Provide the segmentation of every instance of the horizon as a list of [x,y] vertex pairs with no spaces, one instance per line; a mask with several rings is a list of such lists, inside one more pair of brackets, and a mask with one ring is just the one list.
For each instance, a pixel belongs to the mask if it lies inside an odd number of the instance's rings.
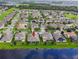
[[1,3],[2,5],[4,1],[5,2],[8,4],[13,5],[24,3],[43,3],[47,4],[54,5],[67,6],[78,6],[78,0],[18,0],[20,1],[16,0],[0,0],[0,2],[3,2]]

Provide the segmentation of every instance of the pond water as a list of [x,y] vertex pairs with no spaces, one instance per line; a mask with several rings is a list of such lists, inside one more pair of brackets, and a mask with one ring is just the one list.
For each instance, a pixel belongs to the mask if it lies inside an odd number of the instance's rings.
[[78,49],[76,48],[69,48],[65,49],[23,49],[9,50],[0,50],[0,59],[78,59],[77,54],[78,56]]

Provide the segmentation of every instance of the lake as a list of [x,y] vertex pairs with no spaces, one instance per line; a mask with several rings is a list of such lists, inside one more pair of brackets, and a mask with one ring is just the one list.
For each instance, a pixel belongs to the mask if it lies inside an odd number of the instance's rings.
[[76,48],[67,48],[63,49],[23,49],[9,50],[0,50],[0,59],[78,59],[77,54],[78,56],[78,49]]

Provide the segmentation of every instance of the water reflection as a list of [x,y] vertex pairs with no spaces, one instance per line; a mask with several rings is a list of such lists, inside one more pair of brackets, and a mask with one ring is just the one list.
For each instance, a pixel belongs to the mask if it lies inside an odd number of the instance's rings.
[[78,54],[78,50],[77,52],[78,49],[28,49],[24,50],[22,49],[19,49],[15,50],[0,50],[0,59],[78,59],[77,54]]

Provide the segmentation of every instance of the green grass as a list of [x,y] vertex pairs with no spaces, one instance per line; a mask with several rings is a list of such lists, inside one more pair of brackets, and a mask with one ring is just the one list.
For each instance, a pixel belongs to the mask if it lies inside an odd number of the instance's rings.
[[19,44],[13,45],[10,43],[0,43],[0,49],[27,49],[28,47],[28,49],[32,48],[30,49],[35,48],[77,48],[77,44],[75,43],[64,43],[60,42],[62,43],[56,43],[49,45],[45,45],[41,43],[42,44],[38,43],[40,44],[21,44],[23,43]]
[[2,42],[2,44],[0,41],[0,49],[26,49],[39,48],[58,48],[56,49],[65,48],[77,48],[78,46],[79,45],[75,42],[70,42],[69,38],[68,40],[67,38],[67,42],[56,42],[52,43],[48,42],[47,44],[44,44],[43,41],[41,41],[38,43],[37,44],[33,43],[29,43],[18,41],[16,41],[16,45],[15,45],[11,43]]
[[7,28],[1,28],[0,31],[1,32],[5,31]]
[[40,31],[40,28],[36,28],[33,30],[37,31]]
[[64,16],[71,19],[77,19],[78,17],[79,16],[69,13],[70,14],[65,13]]
[[12,9],[9,9],[1,14],[0,16],[0,20],[4,20],[4,18],[8,15],[13,12],[14,8],[10,8]]

